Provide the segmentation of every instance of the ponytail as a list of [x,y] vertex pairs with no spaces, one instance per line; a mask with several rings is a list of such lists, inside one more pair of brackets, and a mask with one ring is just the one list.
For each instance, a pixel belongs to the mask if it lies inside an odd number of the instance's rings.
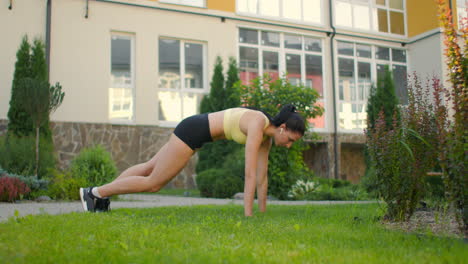
[[277,127],[284,123],[291,117],[293,113],[296,113],[296,107],[291,104],[287,104],[285,105],[284,105],[278,114],[273,118],[272,123],[273,125]]

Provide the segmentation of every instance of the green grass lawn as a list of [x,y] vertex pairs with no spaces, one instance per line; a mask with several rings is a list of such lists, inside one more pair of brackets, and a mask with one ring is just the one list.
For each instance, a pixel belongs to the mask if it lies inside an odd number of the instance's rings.
[[268,213],[248,218],[242,216],[243,208],[237,205],[217,206],[172,207],[143,209],[118,209],[106,214],[75,213],[55,216],[47,215],[30,216],[13,219],[0,224],[0,263],[361,263],[468,263],[468,245],[459,239],[437,237],[429,234],[419,235],[387,230],[378,221],[381,211],[378,204],[361,205],[270,206]]

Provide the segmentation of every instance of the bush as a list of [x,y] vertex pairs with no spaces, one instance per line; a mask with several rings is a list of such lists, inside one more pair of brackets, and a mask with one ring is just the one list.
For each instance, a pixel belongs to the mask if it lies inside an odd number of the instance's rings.
[[443,200],[445,196],[444,185],[442,176],[439,176],[435,175],[433,176],[426,176],[425,179],[426,190],[427,190],[425,198],[430,200],[439,201]]
[[198,188],[202,197],[230,198],[236,193],[242,191],[243,187],[243,183],[240,177],[234,175],[229,171],[225,169],[209,169],[202,172],[197,176],[196,180]]
[[330,179],[320,178],[316,178],[313,180],[298,180],[291,188],[288,195],[290,199],[301,200],[364,200],[369,198],[365,190],[359,185],[353,185],[348,181]]
[[71,176],[70,172],[61,172],[57,170],[52,170],[49,176],[50,184],[48,188],[47,194],[54,199],[69,200],[78,200],[80,199],[78,191],[80,187],[86,186],[87,182],[85,178],[79,177],[76,178]]
[[86,184],[93,186],[99,186],[109,182],[113,180],[117,173],[117,169],[115,163],[112,158],[109,152],[105,150],[103,146],[98,145],[93,147],[83,149],[72,161],[70,166],[71,176],[76,179],[80,178],[84,178],[86,180]]
[[22,196],[30,192],[30,190],[28,186],[23,182],[17,178],[5,176],[4,177],[0,177],[0,201],[7,202],[12,202],[16,200],[18,198],[22,198]]
[[[20,175],[34,175],[35,169],[35,136],[27,136],[19,137],[11,134],[0,137],[0,166],[10,173]],[[41,153],[39,161],[39,167],[38,174],[39,178],[46,175],[49,169],[55,168],[56,163],[56,159],[54,155],[54,146],[47,138],[41,136],[40,145]]]

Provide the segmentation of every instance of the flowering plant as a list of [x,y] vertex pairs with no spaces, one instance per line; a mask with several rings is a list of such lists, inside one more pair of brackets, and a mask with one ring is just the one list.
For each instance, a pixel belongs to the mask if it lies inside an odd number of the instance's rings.
[[288,193],[288,197],[293,199],[300,200],[304,199],[309,193],[316,191],[319,186],[319,182],[310,181],[298,180],[291,188],[291,189]]

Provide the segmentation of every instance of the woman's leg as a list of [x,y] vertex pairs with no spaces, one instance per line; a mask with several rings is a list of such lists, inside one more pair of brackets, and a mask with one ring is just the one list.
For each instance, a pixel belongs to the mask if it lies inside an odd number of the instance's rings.
[[166,143],[150,160],[144,163],[138,164],[131,167],[122,172],[114,181],[120,180],[130,176],[149,176],[153,170],[158,159],[160,155],[160,153],[164,153],[164,149],[167,147],[168,143]]
[[[169,141],[156,155],[150,162],[154,159],[154,165],[150,175],[146,177],[139,175],[129,176],[127,172],[123,177],[119,176],[117,179],[110,183],[102,186],[98,188],[99,194],[103,197],[108,197],[114,195],[141,192],[157,192],[173,178],[183,169],[194,153],[194,151],[175,135],[171,135]],[[143,171],[142,166],[130,170],[130,172],[139,172]]]

